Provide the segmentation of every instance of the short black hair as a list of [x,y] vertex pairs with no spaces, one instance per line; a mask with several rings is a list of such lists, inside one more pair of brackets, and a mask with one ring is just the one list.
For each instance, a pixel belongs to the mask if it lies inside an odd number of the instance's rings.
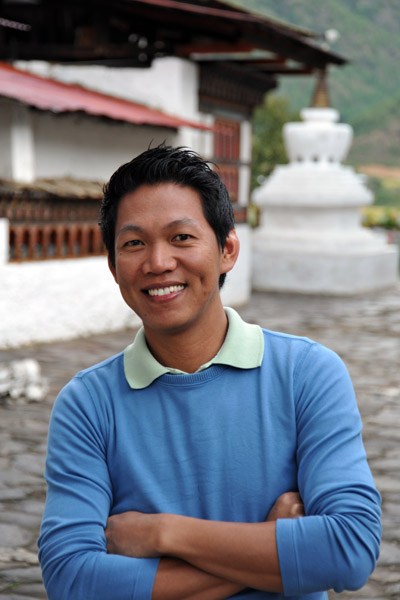
[[[127,194],[137,189],[143,185],[156,185],[164,183],[171,183],[192,188],[200,194],[204,216],[215,233],[219,247],[223,250],[229,233],[234,226],[234,217],[232,204],[226,187],[219,176],[204,159],[195,152],[185,147],[173,147],[163,144],[154,148],[150,148],[118,168],[104,187],[104,193],[100,211],[100,224],[103,240],[108,253],[111,264],[115,267],[115,231],[119,202]],[[226,274],[221,274],[219,280],[220,289],[225,281]]]

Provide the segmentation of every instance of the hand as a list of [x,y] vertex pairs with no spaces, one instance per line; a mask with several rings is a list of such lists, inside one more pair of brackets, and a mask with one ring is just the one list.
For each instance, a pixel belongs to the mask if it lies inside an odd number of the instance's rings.
[[290,518],[294,519],[305,515],[305,512],[303,503],[299,493],[295,492],[287,492],[278,497],[278,498],[268,514],[266,521],[275,521],[281,518]]
[[139,558],[159,557],[160,555],[157,548],[161,525],[162,515],[154,514],[146,514],[135,511],[131,511],[114,515],[108,518],[105,534],[107,542],[107,553],[123,555]]

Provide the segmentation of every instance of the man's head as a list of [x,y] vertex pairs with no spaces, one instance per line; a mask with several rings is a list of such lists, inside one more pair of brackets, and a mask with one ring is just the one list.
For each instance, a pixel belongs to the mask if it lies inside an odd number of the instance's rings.
[[[232,206],[227,189],[220,178],[200,156],[193,151],[183,148],[175,148],[162,145],[155,148],[147,150],[129,162],[119,167],[105,186],[100,215],[100,225],[104,243],[106,247],[111,265],[115,267],[115,227],[117,219],[119,202],[127,194],[137,189],[143,185],[156,185],[164,183],[172,183],[177,185],[194,189],[200,196],[204,215],[215,234],[219,247],[223,250],[228,235],[234,226],[234,219]],[[220,274],[219,287],[223,285],[226,273]]]

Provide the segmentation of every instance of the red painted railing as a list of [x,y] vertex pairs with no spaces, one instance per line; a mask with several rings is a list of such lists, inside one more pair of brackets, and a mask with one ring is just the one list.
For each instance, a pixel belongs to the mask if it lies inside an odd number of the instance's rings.
[[20,193],[6,193],[0,197],[0,218],[6,218],[9,222],[9,261],[16,261],[71,258],[104,254],[104,250],[98,220],[99,198],[85,198],[81,200],[74,198],[62,198],[31,191],[24,190]]
[[95,223],[76,223],[30,224],[24,223],[9,225],[9,260],[14,261],[65,258],[100,255],[104,253],[104,249],[99,226]]

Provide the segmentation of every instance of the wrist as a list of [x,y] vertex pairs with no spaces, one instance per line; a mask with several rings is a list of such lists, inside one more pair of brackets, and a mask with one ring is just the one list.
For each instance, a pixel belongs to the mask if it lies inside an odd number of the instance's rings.
[[173,539],[179,527],[179,520],[185,518],[172,514],[164,513],[159,515],[160,519],[156,544],[157,544],[157,550],[160,556],[175,556]]

